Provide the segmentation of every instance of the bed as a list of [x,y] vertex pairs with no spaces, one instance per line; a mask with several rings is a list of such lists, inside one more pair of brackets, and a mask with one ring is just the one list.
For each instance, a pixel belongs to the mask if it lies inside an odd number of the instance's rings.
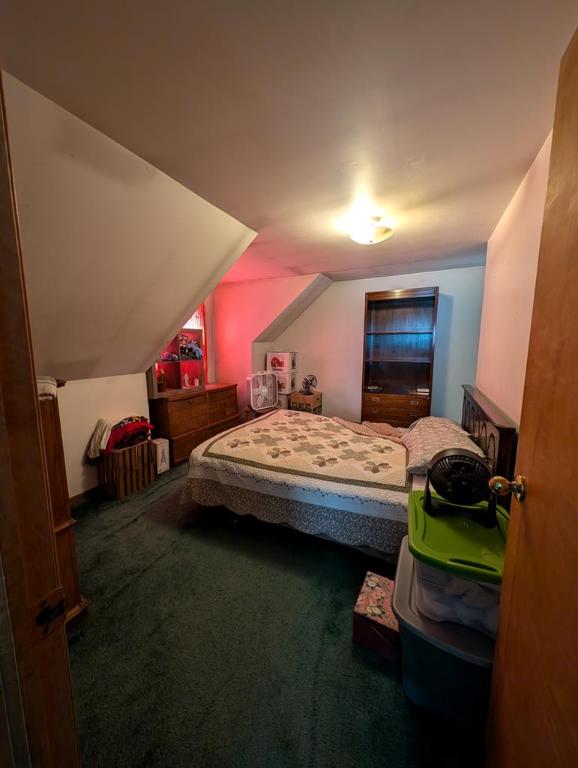
[[[406,448],[398,442],[381,436],[361,434],[330,418],[303,412],[279,410],[264,415],[248,423],[233,428],[197,446],[192,452],[182,502],[184,506],[223,506],[238,514],[250,514],[266,522],[287,525],[306,533],[326,538],[373,553],[395,556],[407,531],[407,499],[410,489],[423,487],[424,476],[407,476]],[[472,388],[465,388],[463,425],[489,457],[493,472],[508,475],[512,468],[515,432],[512,424],[496,423],[479,393]]]

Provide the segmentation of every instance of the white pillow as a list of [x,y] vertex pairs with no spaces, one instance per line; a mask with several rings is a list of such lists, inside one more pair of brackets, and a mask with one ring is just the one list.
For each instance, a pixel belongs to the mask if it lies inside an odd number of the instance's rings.
[[467,433],[454,422],[436,417],[424,417],[413,424],[409,431],[402,435],[402,441],[408,452],[408,459],[407,472],[413,474],[426,474],[429,461],[440,451],[454,448],[470,450],[485,459],[483,451],[468,437]]
[[461,432],[465,434],[468,434],[458,423],[450,419],[443,417],[437,417],[429,416],[427,417],[423,417],[415,421],[409,426],[408,430],[412,430],[420,424],[424,422],[429,425],[435,425],[444,426],[457,432]]

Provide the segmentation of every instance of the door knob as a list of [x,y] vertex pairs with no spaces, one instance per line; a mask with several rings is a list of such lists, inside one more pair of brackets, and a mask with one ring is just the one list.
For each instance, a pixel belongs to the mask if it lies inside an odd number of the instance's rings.
[[523,501],[526,495],[527,485],[527,480],[525,476],[517,474],[512,482],[501,476],[493,476],[489,481],[489,486],[491,491],[498,496],[503,496],[509,493],[513,493],[518,501]]

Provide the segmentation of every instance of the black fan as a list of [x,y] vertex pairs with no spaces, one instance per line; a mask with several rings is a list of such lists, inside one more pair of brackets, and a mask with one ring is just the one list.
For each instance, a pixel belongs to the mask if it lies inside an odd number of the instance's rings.
[[[444,514],[456,514],[473,519],[487,527],[496,526],[496,495],[490,492],[489,483],[492,474],[486,461],[471,451],[463,449],[449,449],[440,452],[433,457],[428,465],[423,502],[424,511],[433,516]],[[432,497],[430,490],[431,485],[441,498]]]

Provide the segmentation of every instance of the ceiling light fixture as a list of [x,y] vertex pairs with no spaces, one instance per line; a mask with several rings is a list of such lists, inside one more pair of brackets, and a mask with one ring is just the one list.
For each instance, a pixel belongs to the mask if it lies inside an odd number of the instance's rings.
[[357,217],[350,223],[349,232],[350,239],[355,242],[361,244],[373,244],[382,242],[393,236],[393,229],[379,216]]

